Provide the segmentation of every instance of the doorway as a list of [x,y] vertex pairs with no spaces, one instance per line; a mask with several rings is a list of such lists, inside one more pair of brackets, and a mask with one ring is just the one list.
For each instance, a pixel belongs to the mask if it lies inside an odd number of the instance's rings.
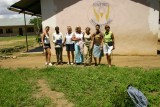
[[19,35],[23,36],[23,29],[21,28],[19,28]]

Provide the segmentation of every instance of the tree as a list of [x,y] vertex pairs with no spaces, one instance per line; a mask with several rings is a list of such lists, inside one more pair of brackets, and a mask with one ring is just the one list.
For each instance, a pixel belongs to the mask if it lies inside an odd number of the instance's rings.
[[37,35],[40,36],[40,32],[42,27],[42,19],[37,17],[37,18],[30,19],[30,24],[34,24],[34,26],[36,29]]

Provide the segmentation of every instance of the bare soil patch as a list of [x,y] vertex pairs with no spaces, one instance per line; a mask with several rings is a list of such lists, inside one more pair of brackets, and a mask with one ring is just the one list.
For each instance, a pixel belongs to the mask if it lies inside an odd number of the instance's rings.
[[[114,66],[123,67],[134,67],[151,68],[160,68],[160,56],[158,55],[156,56],[112,56],[112,63]],[[44,54],[41,54],[37,55],[31,55],[23,56],[19,56],[15,59],[10,58],[6,59],[0,59],[0,67],[9,68],[38,68],[42,68],[46,67],[45,64],[45,58]],[[63,56],[64,65],[58,65],[59,66],[57,67],[70,66],[65,63],[68,61],[67,56]],[[107,67],[107,62],[106,57],[103,57],[101,63],[106,65]],[[52,63],[54,64],[56,62],[56,58],[54,54],[51,59]],[[53,65],[53,66],[57,66],[57,65]],[[92,65],[93,67],[95,66],[93,65]]]
[[55,106],[58,107],[72,107],[75,105],[67,101],[67,99],[65,99],[64,94],[60,92],[52,91],[48,86],[46,81],[44,80],[38,80],[38,86],[40,87],[39,92],[35,95],[34,96],[38,98],[44,96],[51,98],[52,102],[57,105]]

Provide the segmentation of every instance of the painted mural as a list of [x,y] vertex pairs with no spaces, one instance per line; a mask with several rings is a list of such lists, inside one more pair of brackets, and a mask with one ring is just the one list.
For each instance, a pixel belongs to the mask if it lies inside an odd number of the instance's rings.
[[89,10],[88,14],[88,18],[91,24],[94,25],[99,24],[101,26],[105,26],[107,24],[111,23],[112,21],[110,16],[111,10],[109,3],[108,3],[105,1],[101,1],[103,0],[99,1],[94,1]]

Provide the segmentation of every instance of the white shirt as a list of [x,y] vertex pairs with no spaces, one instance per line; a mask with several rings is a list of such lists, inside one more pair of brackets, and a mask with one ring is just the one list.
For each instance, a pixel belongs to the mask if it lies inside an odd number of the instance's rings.
[[78,34],[80,33],[75,33],[75,37],[78,38],[82,39],[80,41],[76,41],[76,44],[78,44],[78,42],[83,42],[83,33]]
[[73,40],[72,42],[73,33],[70,34],[66,33],[66,38],[65,36],[66,40],[66,44],[73,44],[74,42]]
[[58,35],[55,31],[53,34],[53,43],[55,43],[55,48],[62,47],[62,45],[58,45],[56,44],[57,40],[62,40],[62,44],[63,42],[63,35],[60,31]]

